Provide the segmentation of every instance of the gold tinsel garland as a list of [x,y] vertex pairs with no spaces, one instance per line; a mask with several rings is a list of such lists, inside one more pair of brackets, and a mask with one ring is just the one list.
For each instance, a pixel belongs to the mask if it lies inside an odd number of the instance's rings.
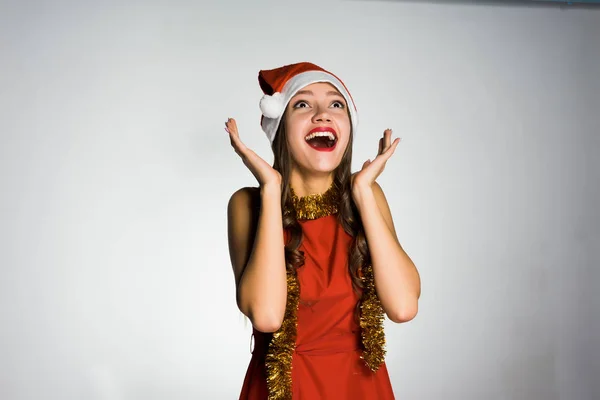
[[362,341],[364,349],[361,356],[368,368],[375,372],[377,371],[384,361],[386,353],[385,348],[385,337],[383,325],[384,319],[384,312],[381,304],[376,292],[373,267],[369,265],[363,268],[363,293],[360,308],[360,322]]
[[281,399],[292,399],[292,384],[291,369],[293,353],[295,349],[297,328],[297,309],[299,301],[299,285],[295,271],[287,271],[287,299],[286,308],[282,325],[278,331],[273,334],[268,350],[265,363],[266,364],[268,395],[268,400]]
[[339,192],[333,183],[323,194],[313,194],[304,196],[299,198],[290,186],[290,189],[293,207],[296,213],[296,218],[299,220],[311,220],[334,214],[338,212],[339,196]]
[[[296,271],[287,271],[287,297],[286,308],[282,325],[278,331],[274,333],[268,348],[265,362],[267,375],[268,400],[292,400],[292,378],[291,373],[293,353],[296,345],[297,325],[297,312],[299,301],[299,283],[297,278]],[[360,322],[363,351],[361,356],[368,368],[375,372],[379,369],[385,358],[385,337],[383,327],[384,313],[376,293],[372,266],[368,265],[362,269],[363,292],[360,308]],[[330,188],[322,194],[307,195],[299,198],[290,186],[293,210],[285,209],[283,213],[288,214],[294,211],[298,220],[310,220],[338,213],[339,192],[333,183]]]

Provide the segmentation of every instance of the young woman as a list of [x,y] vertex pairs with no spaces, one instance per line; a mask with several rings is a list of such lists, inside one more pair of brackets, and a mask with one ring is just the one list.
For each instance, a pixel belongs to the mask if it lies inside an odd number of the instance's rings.
[[356,107],[347,89],[335,75],[313,64],[299,63],[259,72],[259,83],[265,95],[260,102],[262,114],[261,125],[271,143],[274,159],[273,167],[242,143],[235,120],[230,118],[225,124],[232,146],[259,183],[259,188],[242,188],[233,194],[228,205],[228,231],[230,255],[235,277],[238,307],[252,322],[255,345],[240,396],[243,400],[283,399],[306,400],[329,399],[394,399],[385,361],[384,315],[398,324],[415,318],[420,291],[420,279],[416,268],[399,243],[386,199],[376,180],[399,143],[399,139],[391,140],[392,130],[386,130],[379,142],[379,153],[373,161],[367,160],[357,173],[351,174],[352,143],[357,127]]

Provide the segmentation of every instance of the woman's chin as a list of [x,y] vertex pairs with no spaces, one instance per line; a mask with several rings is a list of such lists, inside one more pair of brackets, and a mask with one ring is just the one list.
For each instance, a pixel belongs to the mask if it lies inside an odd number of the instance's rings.
[[330,174],[334,172],[337,167],[337,165],[333,164],[327,164],[325,165],[312,166],[306,170],[317,175],[321,175]]
[[308,159],[302,160],[305,162],[297,163],[296,165],[303,173],[319,175],[331,174],[337,169],[341,161],[336,157],[321,157],[318,159]]

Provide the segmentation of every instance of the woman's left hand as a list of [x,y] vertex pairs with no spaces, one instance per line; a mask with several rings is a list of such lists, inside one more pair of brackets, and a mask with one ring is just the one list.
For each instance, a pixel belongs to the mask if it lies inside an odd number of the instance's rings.
[[385,129],[383,136],[379,141],[379,148],[377,156],[373,161],[367,160],[363,165],[361,170],[352,175],[352,188],[354,189],[360,187],[371,187],[377,178],[383,171],[388,160],[391,157],[401,139],[397,138],[391,143],[392,129]]

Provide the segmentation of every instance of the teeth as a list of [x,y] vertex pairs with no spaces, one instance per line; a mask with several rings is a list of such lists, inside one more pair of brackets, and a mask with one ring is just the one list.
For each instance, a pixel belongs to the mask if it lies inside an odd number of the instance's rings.
[[331,140],[333,141],[335,140],[335,136],[330,132],[324,131],[326,132],[315,132],[306,136],[304,140],[308,141],[316,137],[327,137]]

